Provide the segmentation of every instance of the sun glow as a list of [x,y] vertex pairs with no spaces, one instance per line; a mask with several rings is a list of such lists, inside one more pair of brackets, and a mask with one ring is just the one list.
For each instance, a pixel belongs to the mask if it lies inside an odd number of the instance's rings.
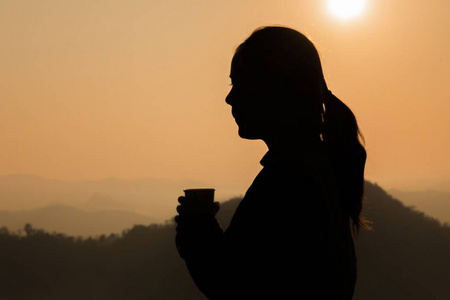
[[353,18],[361,15],[365,8],[368,0],[327,0],[328,10],[335,16],[341,19],[345,20]]

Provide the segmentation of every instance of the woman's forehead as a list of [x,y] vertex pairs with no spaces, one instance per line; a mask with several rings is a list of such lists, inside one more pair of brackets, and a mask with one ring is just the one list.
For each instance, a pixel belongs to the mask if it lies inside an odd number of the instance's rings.
[[243,55],[239,55],[236,53],[233,58],[231,64],[230,74],[230,78],[237,78],[241,77],[248,76],[250,72],[250,71],[247,64],[247,67],[246,65],[242,56]]
[[255,63],[249,55],[244,55],[244,51],[238,48],[233,57],[231,64],[230,74],[230,78],[234,79],[243,78],[251,78],[258,77],[258,75],[255,71]]

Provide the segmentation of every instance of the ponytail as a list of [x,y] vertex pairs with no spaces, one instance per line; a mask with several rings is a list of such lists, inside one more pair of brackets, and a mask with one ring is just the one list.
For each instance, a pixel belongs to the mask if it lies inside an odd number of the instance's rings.
[[366,229],[370,229],[366,221],[361,215],[364,193],[364,170],[366,158],[366,152],[361,142],[363,138],[359,130],[355,116],[349,108],[328,90],[324,96],[324,107],[325,105],[322,139],[329,153],[337,182],[339,193],[339,197],[344,211],[348,214],[355,237],[357,237],[360,228]]

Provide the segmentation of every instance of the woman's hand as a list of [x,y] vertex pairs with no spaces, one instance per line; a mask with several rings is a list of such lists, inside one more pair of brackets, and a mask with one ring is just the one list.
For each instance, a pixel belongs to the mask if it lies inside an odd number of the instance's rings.
[[208,204],[202,203],[198,201],[192,200],[194,199],[189,199],[181,195],[178,199],[179,204],[177,207],[177,211],[180,217],[184,218],[185,217],[207,216],[214,217],[220,208],[219,202],[215,202]]
[[[186,253],[192,253],[199,252],[196,250],[188,250],[197,245],[202,244],[209,239],[205,239],[206,236],[210,236],[211,232],[217,232],[220,236],[223,233],[219,223],[215,218],[215,216],[220,207],[219,202],[207,203],[199,203],[199,201],[194,201],[183,196],[178,198],[179,205],[177,207],[178,214],[175,218],[177,235],[176,236],[176,242],[177,248],[181,257],[185,259]],[[211,228],[215,228],[215,230],[211,231]]]

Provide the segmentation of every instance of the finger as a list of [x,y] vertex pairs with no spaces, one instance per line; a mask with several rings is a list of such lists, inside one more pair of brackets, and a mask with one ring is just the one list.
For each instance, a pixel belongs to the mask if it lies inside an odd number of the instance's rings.
[[198,212],[198,209],[195,207],[189,206],[191,205],[181,204],[183,205],[178,205],[176,209],[179,214],[181,215],[192,214]]
[[178,199],[178,201],[180,204],[184,204],[186,199],[185,198],[184,196],[180,196]]
[[215,214],[216,213],[220,210],[220,203],[218,202],[214,202],[213,208]]

